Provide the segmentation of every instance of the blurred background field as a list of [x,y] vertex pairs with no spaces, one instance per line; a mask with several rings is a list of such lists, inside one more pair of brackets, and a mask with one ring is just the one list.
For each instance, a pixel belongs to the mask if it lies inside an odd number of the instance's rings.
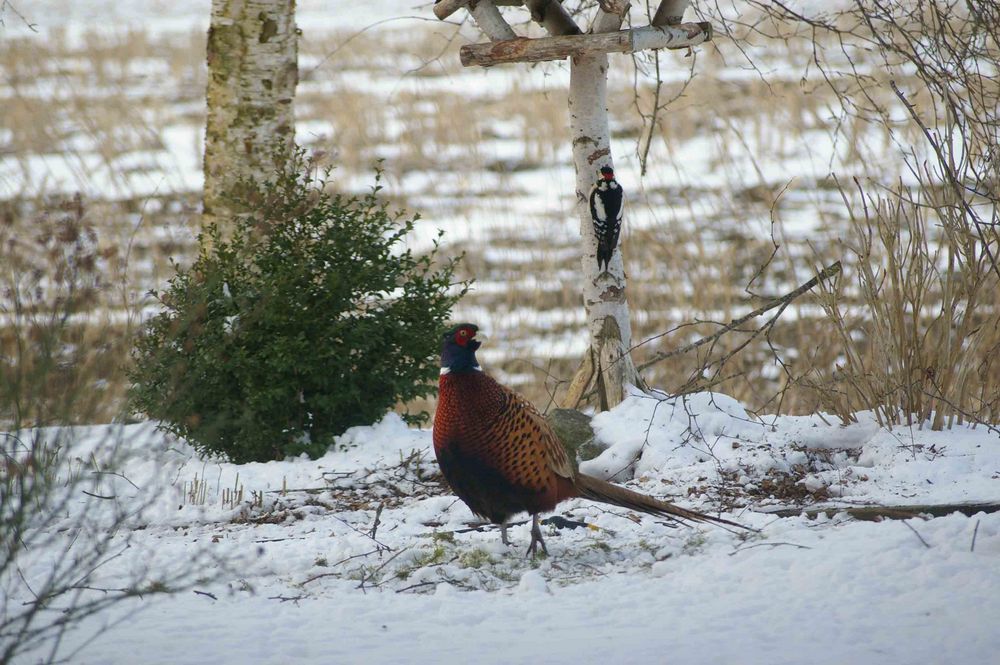
[[[637,366],[658,352],[685,345],[806,281],[823,267],[841,259],[845,268],[834,288],[844,327],[832,326],[816,294],[795,300],[765,334],[729,334],[710,350],[715,357],[728,357],[723,367],[705,373],[708,348],[651,365],[643,373],[649,385],[671,390],[707,387],[730,394],[761,413],[843,412],[845,339],[868,345],[870,317],[849,248],[863,242],[850,218],[864,209],[850,179],[855,176],[886,185],[914,183],[903,159],[906,118],[892,135],[881,123],[845,113],[841,97],[858,91],[827,84],[828,73],[812,66],[812,36],[772,22],[770,40],[735,23],[695,51],[611,57],[610,105],[613,158],[629,199],[623,241],[634,335]],[[412,245],[428,248],[441,228],[446,255],[465,254],[461,276],[476,281],[454,318],[478,322],[492,337],[482,358],[493,372],[544,408],[557,401],[586,347],[566,101],[569,68],[563,64],[462,69],[457,48],[482,38],[472,26],[433,21],[430,4],[379,0],[359,15],[348,2],[299,0],[300,80],[296,100],[297,140],[333,171],[333,186],[353,193],[366,191],[380,162],[392,202],[422,216]],[[82,301],[70,320],[79,345],[89,349],[88,362],[65,367],[65,379],[100,394],[106,419],[118,413],[124,393],[128,338],[155,304],[148,291],[163,288],[174,267],[191,261],[197,246],[206,73],[205,42],[209,1],[168,2],[43,0],[18,7],[35,29],[7,11],[0,37],[0,237],[27,265],[59,249],[59,232],[94,244],[93,297]],[[868,98],[898,106],[877,60],[858,50],[850,67],[865,71]],[[18,344],[8,283],[0,342],[7,357]],[[510,22],[528,22],[527,11],[513,9]],[[896,71],[894,82],[905,89],[912,81]],[[836,44],[819,44],[835,62]],[[641,8],[633,8],[632,21],[645,24]],[[17,307],[32,309],[29,292]]]

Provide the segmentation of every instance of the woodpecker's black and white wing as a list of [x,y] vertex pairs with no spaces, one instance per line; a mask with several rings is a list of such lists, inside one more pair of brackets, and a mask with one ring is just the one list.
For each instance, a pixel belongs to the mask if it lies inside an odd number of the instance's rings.
[[610,244],[612,251],[617,247],[622,225],[625,203],[625,199],[623,190],[618,182],[613,180],[611,183],[611,189],[614,198],[613,205],[607,206],[610,214],[612,206],[614,208],[613,223],[610,228]]
[[601,235],[598,227],[603,227],[607,219],[606,210],[602,201],[598,196],[601,186],[605,184],[604,181],[599,180],[592,188],[590,193],[589,202],[591,215],[595,226],[595,232],[598,238]]

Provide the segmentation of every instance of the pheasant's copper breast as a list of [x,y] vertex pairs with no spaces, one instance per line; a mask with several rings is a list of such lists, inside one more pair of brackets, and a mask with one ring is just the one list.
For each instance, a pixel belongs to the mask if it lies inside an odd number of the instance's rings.
[[[433,434],[435,449],[445,475],[458,495],[475,511],[493,519],[485,510],[499,502],[505,504],[510,512],[526,511],[534,513],[551,510],[560,500],[577,495],[573,483],[574,471],[567,454],[542,417],[532,405],[482,372],[445,374],[441,377],[439,400]],[[475,468],[481,481],[486,470],[487,481],[471,482],[462,466]],[[492,496],[500,492],[506,493],[504,497]]]

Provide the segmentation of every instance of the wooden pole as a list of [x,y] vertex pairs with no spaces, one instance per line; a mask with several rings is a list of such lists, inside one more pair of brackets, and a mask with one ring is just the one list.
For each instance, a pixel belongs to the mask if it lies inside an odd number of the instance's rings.
[[659,27],[680,24],[685,10],[689,4],[689,0],[662,0],[650,24]]
[[445,20],[464,6],[468,4],[469,0],[439,0],[435,4],[433,10],[436,17],[440,20]]
[[[435,4],[433,10],[436,17],[440,20],[447,20],[452,14],[470,3],[470,0],[439,0]],[[519,6],[523,4],[523,0],[495,0],[494,4],[497,6]]]
[[582,32],[569,14],[558,0],[527,0],[526,5],[533,20],[542,26],[550,36],[569,35],[578,35]]
[[565,58],[610,53],[630,53],[644,50],[664,48],[675,49],[684,48],[708,41],[713,37],[710,23],[690,23],[681,25],[659,27],[651,26],[600,34],[558,36],[532,39],[518,38],[462,46],[460,50],[460,58],[463,66],[490,66],[498,64],[560,60]]
[[480,30],[495,42],[517,40],[517,35],[503,17],[492,0],[476,0],[470,7],[470,12]]

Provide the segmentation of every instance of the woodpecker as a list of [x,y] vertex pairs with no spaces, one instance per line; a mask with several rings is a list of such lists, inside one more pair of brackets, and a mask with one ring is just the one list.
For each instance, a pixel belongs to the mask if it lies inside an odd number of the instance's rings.
[[598,245],[597,252],[597,259],[599,268],[602,264],[606,272],[618,241],[621,228],[624,203],[623,191],[619,183],[614,179],[614,170],[606,165],[600,169],[600,176],[591,191],[589,200],[591,213]]

